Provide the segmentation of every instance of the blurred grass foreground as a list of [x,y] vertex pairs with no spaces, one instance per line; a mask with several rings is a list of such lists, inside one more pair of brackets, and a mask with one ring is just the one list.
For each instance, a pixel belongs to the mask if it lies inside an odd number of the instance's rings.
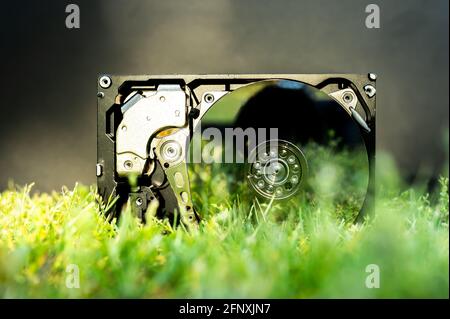
[[403,185],[392,162],[379,156],[378,162],[376,215],[361,224],[348,223],[341,213],[332,212],[326,204],[312,207],[302,203],[291,205],[255,202],[250,205],[241,204],[238,195],[225,202],[217,200],[209,189],[224,190],[214,180],[215,174],[204,174],[202,182],[195,191],[208,199],[207,212],[201,211],[204,216],[199,233],[190,233],[179,227],[175,229],[164,221],[150,219],[146,225],[141,224],[126,211],[118,223],[106,221],[96,203],[95,187],[76,185],[73,190],[65,189],[60,193],[30,195],[31,185],[22,188],[14,187],[0,194],[0,296],[4,298],[45,298],[134,297],[145,298],[194,297],[343,298],[356,298],[449,297],[449,232],[448,177],[440,178],[440,188],[436,193],[426,194],[419,185],[408,189]]

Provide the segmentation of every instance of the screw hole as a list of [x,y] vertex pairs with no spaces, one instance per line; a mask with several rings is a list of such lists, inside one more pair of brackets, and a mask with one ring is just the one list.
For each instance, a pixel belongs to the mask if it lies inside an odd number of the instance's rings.
[[168,168],[170,166],[169,163],[167,163],[167,162],[162,165],[166,168]]
[[212,103],[214,100],[214,96],[211,94],[206,94],[204,98],[204,100],[208,103]]

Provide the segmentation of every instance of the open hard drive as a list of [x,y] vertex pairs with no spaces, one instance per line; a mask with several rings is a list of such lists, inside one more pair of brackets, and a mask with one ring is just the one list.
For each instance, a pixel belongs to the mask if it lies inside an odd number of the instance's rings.
[[202,186],[202,174],[221,176],[226,182],[214,181],[213,188],[227,188],[228,193],[245,192],[248,200],[284,201],[303,200],[314,205],[326,200],[337,207],[345,201],[355,207],[355,221],[371,209],[373,194],[373,175],[375,151],[375,74],[362,75],[344,74],[272,74],[240,75],[182,75],[100,76],[98,80],[98,159],[96,168],[98,191],[105,202],[116,200],[109,213],[118,218],[125,205],[130,205],[133,212],[145,222],[147,210],[155,202],[157,217],[181,222],[189,228],[197,225],[204,210],[208,209],[207,201],[195,195],[195,189]]

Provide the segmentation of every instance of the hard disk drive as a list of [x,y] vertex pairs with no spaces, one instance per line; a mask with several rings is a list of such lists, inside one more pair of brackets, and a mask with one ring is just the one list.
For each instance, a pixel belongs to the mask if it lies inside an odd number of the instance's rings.
[[[357,212],[354,219],[359,219],[372,208],[373,198],[375,143],[375,119],[376,75],[371,73],[362,75],[346,74],[259,74],[213,75],[157,75],[121,76],[101,75],[98,79],[97,185],[98,191],[104,202],[114,202],[107,214],[117,218],[127,204],[144,223],[150,206],[155,208],[156,216],[174,222],[180,222],[189,228],[196,227],[208,206],[208,201],[197,196],[195,190],[202,188],[202,176],[207,175],[214,178],[211,192],[226,189],[226,194],[246,193],[245,200],[276,202],[303,200],[314,206],[326,200],[338,209],[342,201],[350,202]],[[220,176],[225,182],[218,182]]]

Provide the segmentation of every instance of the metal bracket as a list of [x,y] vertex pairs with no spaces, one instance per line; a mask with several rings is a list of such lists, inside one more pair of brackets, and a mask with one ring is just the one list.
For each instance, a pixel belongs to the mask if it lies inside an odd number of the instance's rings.
[[183,127],[186,123],[186,95],[179,85],[159,85],[157,91],[149,93],[133,95],[122,107],[123,118],[117,129],[116,150],[116,169],[119,176],[126,176],[132,174],[142,174],[148,155],[148,144],[152,136],[162,129],[169,127]]
[[189,227],[194,227],[197,225],[198,219],[193,207],[192,198],[190,188],[186,158],[189,144],[189,132],[188,128],[182,128],[171,134],[163,137],[158,137],[153,139],[151,146],[155,154],[157,159],[161,164],[171,187],[174,192],[180,210],[181,220],[183,223]]
[[371,131],[369,127],[365,121],[361,116],[356,110],[356,108],[358,101],[357,97],[355,93],[352,89],[345,89],[341,90],[328,94],[333,98],[342,106],[345,111],[351,115],[354,120],[367,132]]
[[208,91],[203,94],[200,102],[197,107],[200,111],[199,115],[195,120],[194,118],[193,124],[194,130],[200,122],[201,120],[208,110],[224,96],[229,93],[231,92],[229,91]]

